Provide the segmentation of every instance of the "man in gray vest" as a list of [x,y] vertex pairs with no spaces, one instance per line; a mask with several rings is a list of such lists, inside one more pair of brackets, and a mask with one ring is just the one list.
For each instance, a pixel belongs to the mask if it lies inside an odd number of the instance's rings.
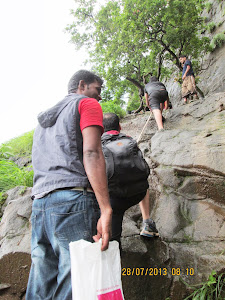
[[73,75],[68,86],[68,95],[53,107],[38,115],[39,124],[35,130],[32,154],[32,160],[34,172],[34,184],[32,192],[33,203],[32,212],[32,234],[31,249],[32,263],[26,296],[27,300],[39,299],[72,300],[69,246],[69,242],[84,239],[91,242],[102,238],[102,251],[107,249],[111,234],[111,222],[112,210],[110,204],[108,192],[105,162],[101,147],[101,135],[103,131],[103,116],[101,108],[98,102],[101,98],[100,94],[103,81],[95,74],[85,70],[80,70]]

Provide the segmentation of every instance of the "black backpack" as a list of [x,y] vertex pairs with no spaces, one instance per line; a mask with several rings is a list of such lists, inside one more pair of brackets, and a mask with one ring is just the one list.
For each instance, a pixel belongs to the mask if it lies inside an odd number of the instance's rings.
[[148,178],[150,171],[149,167],[143,156],[141,151],[138,147],[136,142],[133,138],[129,137],[122,133],[115,135],[104,133],[102,136],[102,147],[105,158],[106,164],[106,168],[108,179],[108,186],[110,195],[114,195],[120,197],[125,198],[134,196],[147,190],[149,185],[148,184]]

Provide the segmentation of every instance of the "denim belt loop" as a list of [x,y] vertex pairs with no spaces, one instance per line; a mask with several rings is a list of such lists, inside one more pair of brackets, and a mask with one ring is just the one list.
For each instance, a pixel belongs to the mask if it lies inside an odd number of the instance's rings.
[[84,187],[83,191],[83,195],[86,196],[87,194],[87,188]]

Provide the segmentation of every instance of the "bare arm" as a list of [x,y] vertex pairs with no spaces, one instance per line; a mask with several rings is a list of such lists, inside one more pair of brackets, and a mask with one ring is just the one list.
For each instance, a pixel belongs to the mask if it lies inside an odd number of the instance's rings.
[[108,190],[106,172],[105,161],[101,145],[101,132],[100,127],[96,126],[91,126],[83,129],[82,133],[83,137],[83,159],[84,167],[90,183],[95,193],[101,212],[101,216],[98,222],[97,227],[97,235],[93,237],[96,242],[102,237],[102,250],[107,250],[111,232],[111,223],[112,209],[110,204]]
[[164,109],[167,110],[168,109],[169,101],[169,96],[168,98],[164,103]]

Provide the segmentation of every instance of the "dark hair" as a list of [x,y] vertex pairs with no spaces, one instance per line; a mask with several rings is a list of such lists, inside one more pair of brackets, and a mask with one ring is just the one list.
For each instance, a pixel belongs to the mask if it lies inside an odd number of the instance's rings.
[[103,116],[103,120],[104,132],[110,131],[113,130],[117,130],[118,132],[119,128],[119,117],[114,113],[105,113]]
[[85,80],[83,81],[87,84],[90,84],[96,81],[101,85],[103,84],[103,80],[98,76],[95,74],[89,71],[85,70],[79,70],[73,75],[69,81],[68,86],[68,93],[76,92],[77,91],[80,80]]
[[149,83],[150,82],[154,82],[158,81],[157,77],[154,76],[150,77]]
[[185,55],[180,55],[179,58],[187,58],[187,56]]

